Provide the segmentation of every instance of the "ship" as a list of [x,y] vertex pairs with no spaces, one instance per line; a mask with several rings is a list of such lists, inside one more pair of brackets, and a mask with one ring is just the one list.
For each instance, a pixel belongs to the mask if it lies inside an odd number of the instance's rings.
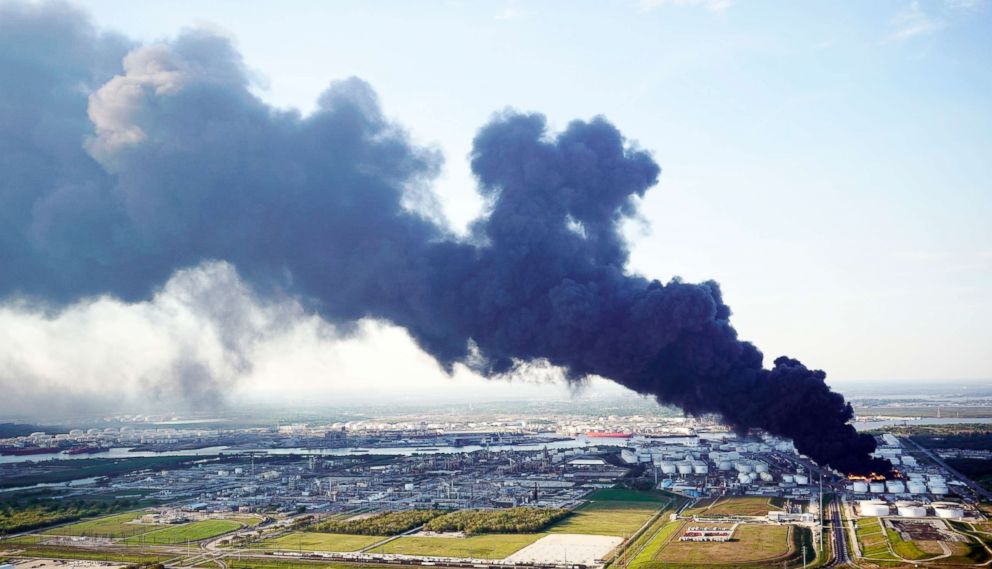
[[0,449],[0,454],[7,455],[22,456],[26,455],[47,454],[59,453],[61,449],[57,447],[40,447],[18,448],[9,448]]
[[586,437],[597,438],[620,438],[627,439],[632,437],[632,435],[627,433],[616,432],[594,431],[590,431],[586,433]]

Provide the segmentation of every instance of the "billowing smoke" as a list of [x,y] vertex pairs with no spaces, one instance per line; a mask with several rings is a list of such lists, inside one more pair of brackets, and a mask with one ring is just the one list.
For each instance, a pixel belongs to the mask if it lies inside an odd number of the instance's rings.
[[550,132],[542,115],[501,112],[476,135],[470,161],[489,208],[463,238],[405,206],[426,194],[441,165],[437,153],[414,146],[402,129],[384,118],[374,91],[358,78],[332,83],[311,115],[271,108],[253,94],[241,57],[226,38],[189,30],[170,42],[138,47],[119,37],[97,33],[84,17],[62,4],[11,4],[0,6],[0,265],[0,295],[9,298],[31,297],[56,305],[91,295],[110,294],[130,302],[146,299],[176,271],[210,260],[228,261],[262,295],[291,294],[338,327],[369,317],[404,326],[419,345],[449,370],[458,362],[490,376],[512,373],[533,362],[559,366],[570,379],[599,375],[695,415],[716,414],[740,431],[756,428],[793,439],[797,448],[820,463],[851,473],[888,470],[887,463],[869,458],[875,442],[851,428],[852,408],[824,383],[824,374],[783,356],[766,370],[760,350],[738,338],[717,283],[659,282],[625,272],[629,252],[618,228],[636,212],[636,199],[657,183],[660,170],[650,154],[633,146],[607,120],[574,121],[561,133]]

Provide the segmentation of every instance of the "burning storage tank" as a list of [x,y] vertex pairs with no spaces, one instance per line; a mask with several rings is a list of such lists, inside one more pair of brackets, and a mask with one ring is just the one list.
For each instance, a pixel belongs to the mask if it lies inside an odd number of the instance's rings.
[[890,508],[888,504],[881,500],[861,500],[859,504],[860,515],[864,517],[871,517],[888,516],[890,513]]

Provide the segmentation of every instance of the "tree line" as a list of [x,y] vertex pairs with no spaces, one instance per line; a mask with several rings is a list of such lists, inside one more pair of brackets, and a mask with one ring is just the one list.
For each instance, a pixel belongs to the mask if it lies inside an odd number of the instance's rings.
[[463,532],[467,535],[490,533],[533,533],[541,530],[569,515],[570,511],[566,509],[548,509],[533,507],[513,507],[513,508],[493,510],[475,509],[452,512],[430,520],[423,528],[428,531],[441,532]]

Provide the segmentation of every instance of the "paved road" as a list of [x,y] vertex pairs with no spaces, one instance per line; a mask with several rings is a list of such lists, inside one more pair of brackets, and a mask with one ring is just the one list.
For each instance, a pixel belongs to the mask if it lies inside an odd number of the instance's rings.
[[840,502],[838,498],[831,502],[831,507],[830,511],[831,517],[831,543],[833,547],[834,555],[834,560],[828,565],[832,567],[848,565],[850,562],[849,552],[847,546],[847,533],[840,512]]
[[908,437],[901,437],[900,440],[904,441],[926,454],[929,458],[947,470],[952,475],[964,483],[974,492],[987,501],[992,501],[992,492],[990,492],[973,481],[950,466],[939,457],[924,447],[920,445]]

